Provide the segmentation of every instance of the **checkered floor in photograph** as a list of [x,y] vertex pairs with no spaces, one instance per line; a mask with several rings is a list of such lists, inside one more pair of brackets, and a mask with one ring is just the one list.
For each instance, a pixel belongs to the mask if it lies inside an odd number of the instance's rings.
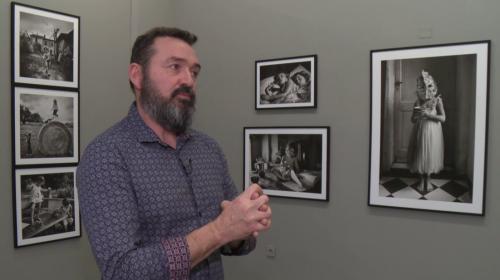
[[431,179],[428,183],[427,191],[421,191],[418,189],[419,183],[419,178],[403,177],[382,177],[380,184],[379,195],[385,197],[389,197],[426,200],[470,203],[472,200],[469,184],[465,181],[448,179]]

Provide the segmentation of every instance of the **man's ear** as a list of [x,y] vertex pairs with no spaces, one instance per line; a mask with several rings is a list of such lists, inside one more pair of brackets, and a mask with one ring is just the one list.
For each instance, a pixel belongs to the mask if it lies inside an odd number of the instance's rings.
[[135,63],[131,63],[129,66],[128,70],[128,74],[130,82],[134,85],[136,91],[141,91],[142,89],[143,74],[142,67],[140,64]]

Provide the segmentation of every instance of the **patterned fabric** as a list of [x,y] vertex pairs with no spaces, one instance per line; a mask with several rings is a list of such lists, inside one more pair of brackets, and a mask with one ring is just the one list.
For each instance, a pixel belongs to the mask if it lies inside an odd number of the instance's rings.
[[[221,200],[234,198],[237,194],[236,189],[229,175],[224,155],[215,141],[202,133],[192,130],[177,138],[177,148],[173,149],[160,141],[154,133],[142,120],[133,103],[127,117],[98,137],[86,148],[77,171],[77,181],[82,217],[95,256],[104,279],[223,279],[223,271],[220,252],[216,251],[205,260],[190,270],[189,251],[185,237],[189,233],[215,219],[220,213]],[[248,253],[255,248],[255,239],[249,239],[238,250],[228,251],[225,247],[223,253],[231,255]]]
[[182,238],[176,238],[172,240],[163,240],[163,244],[165,251],[167,255],[168,263],[168,269],[170,272],[170,279],[188,279],[190,267],[189,265],[190,261],[189,251],[185,245],[185,240]]

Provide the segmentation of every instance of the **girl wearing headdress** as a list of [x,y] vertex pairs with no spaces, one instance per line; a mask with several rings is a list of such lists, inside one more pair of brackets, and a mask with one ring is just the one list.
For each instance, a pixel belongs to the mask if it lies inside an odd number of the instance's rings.
[[438,93],[438,88],[432,76],[427,72],[422,70],[421,75],[417,79],[417,88],[416,92],[417,98],[415,102],[411,119],[414,125],[411,133],[408,151],[408,165],[410,172],[419,174],[420,180],[418,187],[419,191],[424,192],[428,191],[428,187],[432,188],[432,184],[429,184],[431,174],[437,174],[443,169],[444,153],[444,142],[442,128],[442,124],[446,118],[442,99]]

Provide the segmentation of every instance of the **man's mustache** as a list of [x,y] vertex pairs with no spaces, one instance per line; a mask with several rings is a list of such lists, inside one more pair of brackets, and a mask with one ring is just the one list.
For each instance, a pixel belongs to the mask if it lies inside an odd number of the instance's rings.
[[182,86],[174,90],[172,94],[172,98],[176,97],[178,95],[183,93],[188,95],[193,101],[195,97],[195,92],[193,88],[189,86]]

